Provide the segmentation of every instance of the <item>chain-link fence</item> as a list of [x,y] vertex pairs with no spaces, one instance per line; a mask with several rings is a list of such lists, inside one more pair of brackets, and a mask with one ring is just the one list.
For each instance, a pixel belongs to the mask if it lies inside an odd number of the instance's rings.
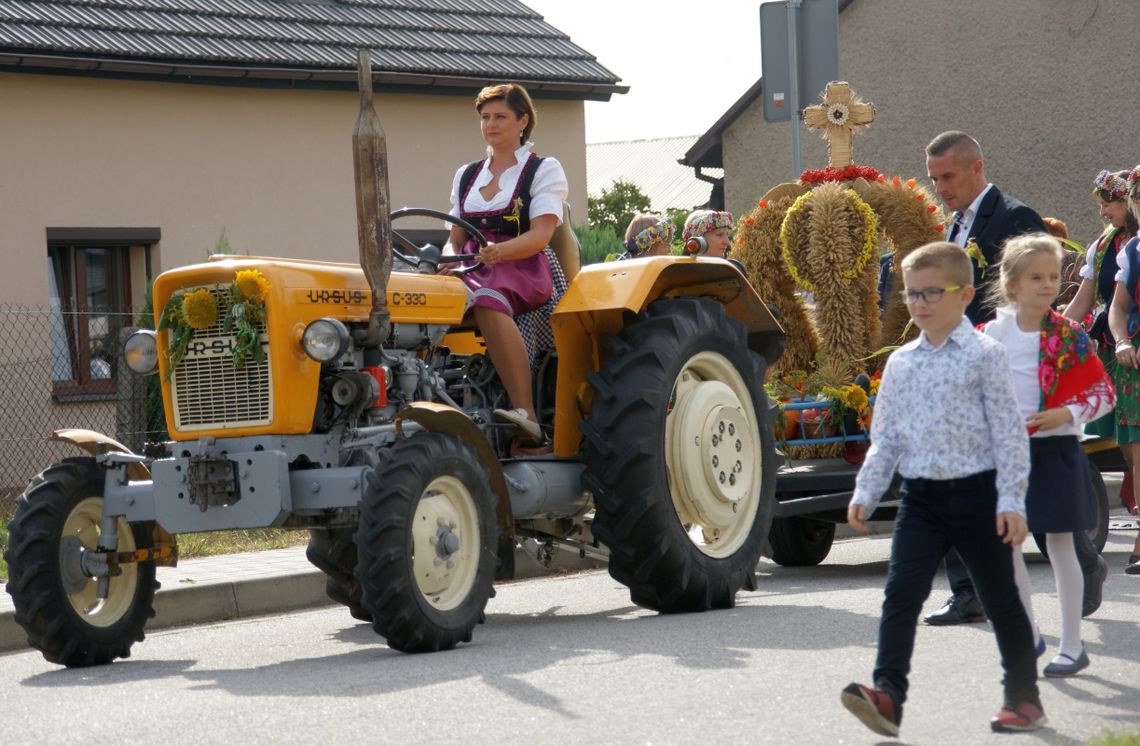
[[35,308],[0,305],[0,409],[4,414],[4,426],[0,431],[0,517],[6,516],[31,477],[59,459],[82,454],[75,446],[50,439],[54,429],[79,428],[101,432],[138,451],[147,441],[166,439],[158,377],[139,377],[121,362],[122,338],[139,323],[139,314],[102,312],[74,313],[55,308]]

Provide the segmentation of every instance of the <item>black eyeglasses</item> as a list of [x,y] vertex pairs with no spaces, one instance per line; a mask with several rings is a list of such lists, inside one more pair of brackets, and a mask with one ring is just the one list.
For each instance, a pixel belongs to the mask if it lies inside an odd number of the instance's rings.
[[918,291],[910,290],[901,291],[900,294],[904,299],[906,303],[914,303],[921,299],[924,303],[933,304],[939,302],[943,297],[946,292],[952,292],[963,289],[963,285],[954,285],[943,288],[928,288]]

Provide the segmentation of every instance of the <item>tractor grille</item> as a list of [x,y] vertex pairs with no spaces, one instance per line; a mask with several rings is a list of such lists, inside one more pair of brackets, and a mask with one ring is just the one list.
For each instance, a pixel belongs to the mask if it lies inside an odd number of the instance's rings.
[[208,286],[218,306],[218,321],[210,327],[196,332],[188,350],[171,379],[171,396],[174,408],[176,428],[181,431],[191,431],[268,425],[272,418],[271,368],[264,324],[259,329],[263,350],[267,351],[265,361],[259,364],[248,358],[242,368],[234,368],[232,352],[234,336],[224,331],[224,321],[230,310],[229,286]]

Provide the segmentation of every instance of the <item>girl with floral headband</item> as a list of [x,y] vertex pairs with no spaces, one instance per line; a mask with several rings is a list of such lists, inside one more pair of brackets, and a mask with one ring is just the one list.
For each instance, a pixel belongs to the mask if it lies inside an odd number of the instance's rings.
[[623,259],[666,255],[670,253],[675,227],[671,219],[652,213],[638,213],[631,221],[625,234],[624,252],[619,258]]
[[703,238],[707,246],[704,256],[724,258],[730,245],[730,236],[733,226],[733,215],[727,211],[698,210],[691,213],[686,220],[683,232],[683,242],[688,246],[690,239]]
[[[1121,398],[1117,405],[1118,421],[1117,425],[1118,441],[1130,466],[1133,485],[1140,485],[1140,394],[1140,348],[1136,347],[1140,339],[1140,307],[1137,296],[1140,283],[1140,238],[1132,236],[1118,254],[1115,290],[1110,304],[1108,322],[1110,330],[1116,340],[1114,375]],[[1140,221],[1140,164],[1129,172],[1126,182],[1129,208],[1134,219]],[[1140,533],[1138,535],[1125,572],[1131,575],[1140,575]]]
[[[991,299],[998,305],[996,319],[985,324],[981,331],[1007,346],[1016,398],[1030,434],[1030,471],[1025,514],[1030,532],[1044,534],[1061,608],[1060,650],[1044,670],[1045,677],[1073,676],[1090,664],[1080,634],[1085,579],[1076,551],[1073,532],[1090,530],[1095,524],[1088,463],[1079,443],[1081,425],[1113,409],[1115,390],[1084,329],[1050,308],[1061,287],[1062,246],[1055,238],[1041,232],[1010,238],[1002,247],[999,282],[991,284]],[[1039,656],[1046,648],[1033,620],[1029,578],[1020,546],[1014,548],[1014,574],[1021,599],[1032,624]]]
[[[1114,340],[1108,328],[1108,307],[1112,299],[1118,270],[1117,259],[1122,248],[1138,229],[1137,221],[1129,209],[1127,201],[1128,190],[1126,170],[1117,171],[1101,170],[1094,179],[1092,194],[1100,215],[1107,224],[1101,235],[1089,245],[1080,273],[1081,281],[1077,293],[1064,310],[1065,317],[1078,321],[1084,320],[1089,313],[1096,310],[1089,334],[1098,349],[1098,355],[1105,367],[1113,374],[1115,367]],[[1086,433],[1115,438],[1122,444],[1140,440],[1140,432],[1128,433],[1129,426],[1122,423],[1116,411],[1090,423],[1086,428]],[[1126,383],[1114,376],[1118,391]]]

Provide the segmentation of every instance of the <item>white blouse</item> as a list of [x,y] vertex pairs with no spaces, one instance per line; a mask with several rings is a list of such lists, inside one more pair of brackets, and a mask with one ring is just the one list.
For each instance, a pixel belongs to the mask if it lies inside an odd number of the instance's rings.
[[[1015,311],[1008,307],[999,307],[996,320],[984,326],[984,333],[1003,343],[1008,351],[1018,409],[1024,419],[1040,410],[1041,387],[1038,373],[1041,334],[1040,330],[1024,331],[1018,325]],[[1071,422],[1046,431],[1036,430],[1030,437],[1045,437],[1075,435],[1080,436],[1083,431],[1083,424],[1111,411],[1115,402],[1111,398],[1093,394],[1087,404],[1064,404],[1073,417]]]
[[[491,182],[492,175],[489,169],[490,161],[490,149],[482,167],[476,175],[469,191],[464,207],[469,212],[483,212],[505,208],[513,195],[525,163],[534,147],[533,143],[528,142],[515,151],[516,163],[504,171],[498,182],[498,190],[490,200],[484,200],[481,189]],[[568,198],[568,182],[561,164],[554,157],[545,157],[537,168],[531,187],[531,196],[528,213],[531,220],[543,215],[555,215],[561,225],[563,212],[563,202]],[[458,168],[453,180],[450,196],[451,207],[450,214],[459,217],[460,183],[466,164]]]

